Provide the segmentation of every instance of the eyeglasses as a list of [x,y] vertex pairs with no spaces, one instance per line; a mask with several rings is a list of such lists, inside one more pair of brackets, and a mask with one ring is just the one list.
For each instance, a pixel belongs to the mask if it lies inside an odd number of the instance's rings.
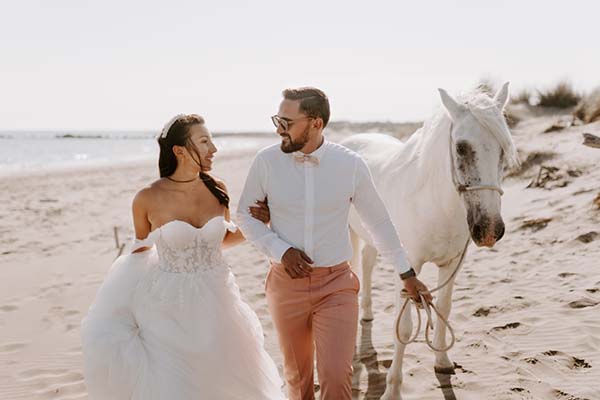
[[298,121],[305,119],[313,119],[316,117],[309,117],[311,116],[298,118],[294,120],[284,119],[277,115],[272,115],[271,119],[274,125],[278,130],[280,126],[284,131],[288,131],[288,130],[292,124]]

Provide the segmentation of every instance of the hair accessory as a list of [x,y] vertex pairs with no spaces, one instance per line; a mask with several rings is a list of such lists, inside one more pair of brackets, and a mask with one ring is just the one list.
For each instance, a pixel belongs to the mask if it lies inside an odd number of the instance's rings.
[[160,134],[158,138],[163,139],[167,137],[168,132],[174,123],[178,121],[180,118],[185,117],[185,114],[179,114],[174,117],[165,125]]

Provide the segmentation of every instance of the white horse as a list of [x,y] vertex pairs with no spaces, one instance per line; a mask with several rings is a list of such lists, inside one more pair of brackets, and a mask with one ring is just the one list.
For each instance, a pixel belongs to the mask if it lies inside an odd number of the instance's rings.
[[[429,120],[404,143],[388,135],[378,134],[359,134],[346,139],[342,144],[359,153],[369,165],[376,186],[391,216],[412,266],[418,274],[425,262],[432,262],[438,266],[438,285],[450,279],[448,284],[438,292],[437,307],[443,317],[447,319],[451,308],[451,298],[454,280],[453,272],[458,268],[470,238],[479,246],[491,247],[504,235],[504,223],[501,216],[501,184],[504,163],[511,165],[518,163],[515,147],[508,127],[502,113],[508,99],[508,81],[493,98],[479,91],[465,95],[457,101],[443,89],[439,90],[444,108]],[[356,213],[352,212],[350,219],[354,251],[353,265],[358,266],[361,238],[365,243],[362,252],[362,290],[361,305],[363,320],[372,320],[371,297],[371,277],[377,254],[370,235],[362,225]],[[387,386],[382,399],[401,399],[402,363],[405,346],[395,338],[395,349],[393,361],[387,376]],[[454,367],[444,350],[435,353],[435,370],[439,373],[453,373]],[[436,349],[446,349],[446,327],[438,319],[435,326],[433,344]],[[412,329],[410,308],[401,318],[399,334],[404,342],[410,337]],[[399,312],[401,282],[396,277],[396,307]]]

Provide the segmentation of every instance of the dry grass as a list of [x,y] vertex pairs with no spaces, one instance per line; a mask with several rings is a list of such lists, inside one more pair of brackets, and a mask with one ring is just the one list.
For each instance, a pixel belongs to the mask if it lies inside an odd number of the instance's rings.
[[515,127],[520,121],[520,118],[513,112],[512,112],[510,108],[506,107],[503,112],[503,114],[507,123],[507,125],[511,128]]
[[575,92],[571,84],[567,82],[559,82],[556,86],[545,91],[538,91],[539,99],[538,106],[545,107],[567,108],[575,106],[581,101],[581,95]]
[[532,219],[524,220],[519,229],[532,229],[534,232],[546,228],[549,223],[554,219],[552,218],[535,218],[537,219]]
[[[476,90],[486,94],[493,98],[496,94],[500,88],[496,81],[490,78],[482,78],[476,86]],[[516,126],[520,120],[510,109],[506,108],[503,110],[503,114],[509,127],[512,128]],[[514,104],[512,99],[509,101]]]
[[513,104],[530,104],[530,101],[532,97],[532,92],[528,89],[524,88],[514,96],[512,96],[510,102]]
[[482,78],[476,86],[476,90],[486,94],[491,97],[493,98],[498,90],[499,88],[498,84],[493,80],[488,78]]
[[522,161],[519,166],[514,168],[507,173],[505,177],[516,177],[524,175],[533,167],[541,164],[556,157],[558,154],[550,151],[533,151],[526,155],[525,160]]
[[600,88],[596,88],[596,89],[582,99],[579,103],[574,111],[574,116],[581,120],[585,123],[589,123],[600,120]]

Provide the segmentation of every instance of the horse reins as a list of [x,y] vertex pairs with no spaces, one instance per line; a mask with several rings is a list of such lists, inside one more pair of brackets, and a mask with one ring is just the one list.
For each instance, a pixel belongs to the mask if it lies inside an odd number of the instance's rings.
[[[419,293],[420,302],[416,302],[408,293],[405,289],[401,290],[400,297],[405,299],[404,303],[400,310],[395,322],[395,329],[396,339],[402,344],[407,345],[415,341],[420,331],[422,323],[420,309],[423,308],[427,315],[427,321],[425,329],[425,340],[427,345],[433,350],[439,352],[444,352],[452,348],[455,342],[455,333],[447,319],[443,317],[433,302],[427,302],[422,294],[431,294],[441,289],[450,283],[454,278],[463,262],[470,239],[468,238],[463,250],[452,261],[458,257],[460,257],[455,269],[445,282],[437,287],[428,291]],[[497,191],[501,196],[505,193],[499,186],[493,185],[478,185],[474,186],[460,183],[457,175],[452,151],[454,144],[452,134],[453,125],[451,122],[450,127],[450,142],[449,151],[452,181],[459,195],[463,194],[470,191],[485,190],[492,190]],[[429,337],[429,332],[433,327],[432,310],[447,328],[451,336],[450,344],[443,349],[439,349],[435,347]],[[403,314],[408,306],[409,302],[414,302],[417,314],[417,328],[414,335],[409,337],[406,341],[402,340],[399,330],[400,321]]]
[[[401,343],[405,345],[409,344],[415,341],[420,331],[422,323],[420,309],[424,308],[427,315],[427,321],[425,329],[425,339],[428,346],[433,350],[439,352],[443,352],[449,350],[455,344],[455,336],[454,331],[447,319],[443,317],[433,302],[427,302],[423,295],[426,294],[431,294],[442,289],[454,278],[463,262],[470,239],[467,239],[464,249],[453,260],[460,257],[456,267],[452,273],[444,283],[433,289],[423,292],[418,292],[420,301],[416,302],[408,293],[405,289],[401,289],[400,297],[405,299],[404,303],[395,321],[395,327],[396,339]],[[429,338],[429,330],[433,328],[432,310],[448,329],[451,335],[451,342],[446,348],[440,349],[435,347]],[[414,302],[417,314],[417,328],[414,335],[410,337],[407,341],[401,339],[399,331],[399,326],[401,318],[409,303]]]

